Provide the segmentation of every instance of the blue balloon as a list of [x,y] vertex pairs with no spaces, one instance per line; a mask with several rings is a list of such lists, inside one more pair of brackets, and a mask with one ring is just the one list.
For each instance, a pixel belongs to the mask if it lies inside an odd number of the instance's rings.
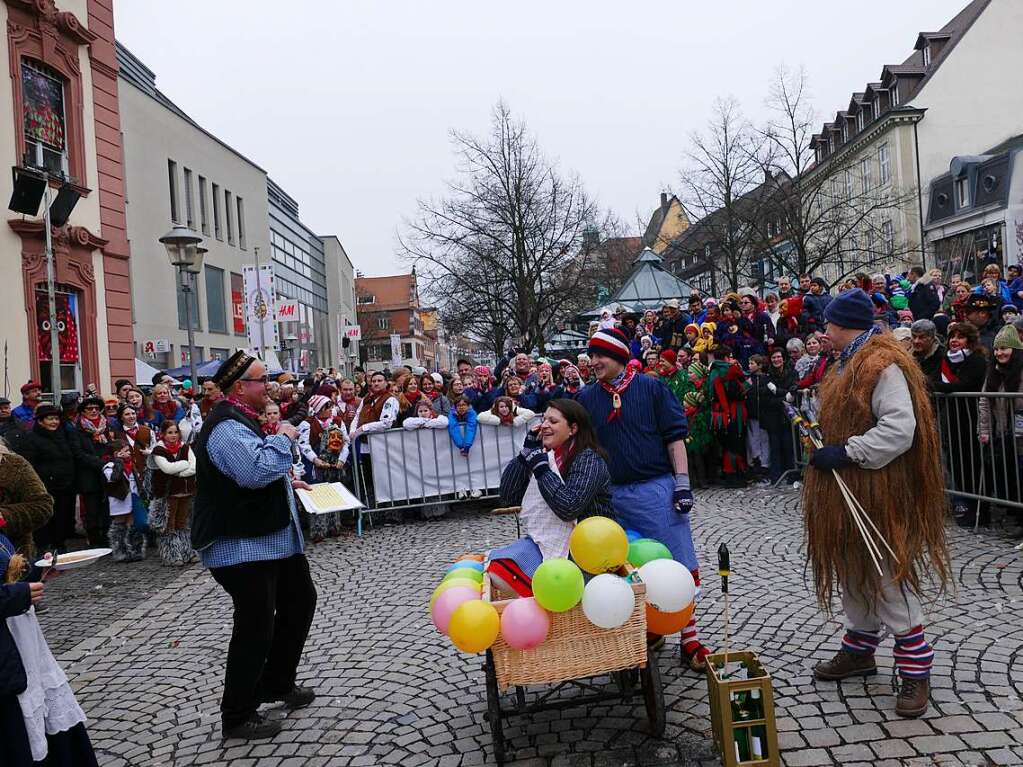
[[483,563],[472,560],[463,560],[451,565],[445,572],[450,572],[456,569],[463,568],[471,569],[480,572],[484,571]]
[[630,529],[625,530],[628,542],[630,543],[643,537],[640,533]]

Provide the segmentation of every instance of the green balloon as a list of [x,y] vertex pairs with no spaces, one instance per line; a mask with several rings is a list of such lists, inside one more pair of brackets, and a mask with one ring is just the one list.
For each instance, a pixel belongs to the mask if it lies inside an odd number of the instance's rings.
[[552,558],[544,561],[535,571],[532,581],[532,587],[535,600],[544,609],[558,613],[570,610],[581,601],[584,589],[584,580],[582,572],[576,564],[564,558]]
[[671,552],[666,546],[658,541],[647,538],[641,538],[629,544],[628,560],[634,567],[638,568],[650,561],[661,559],[673,559]]
[[459,568],[448,572],[442,580],[444,582],[454,578],[467,578],[481,584],[483,580],[483,574],[476,570],[469,568]]

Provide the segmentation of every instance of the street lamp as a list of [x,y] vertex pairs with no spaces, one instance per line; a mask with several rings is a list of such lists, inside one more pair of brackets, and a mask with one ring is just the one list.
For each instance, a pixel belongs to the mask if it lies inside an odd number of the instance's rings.
[[197,382],[193,326],[191,316],[192,277],[201,271],[203,259],[208,249],[201,247],[202,238],[189,229],[179,225],[158,240],[165,246],[171,264],[177,271],[185,301],[185,315],[189,353],[189,363],[193,392]]

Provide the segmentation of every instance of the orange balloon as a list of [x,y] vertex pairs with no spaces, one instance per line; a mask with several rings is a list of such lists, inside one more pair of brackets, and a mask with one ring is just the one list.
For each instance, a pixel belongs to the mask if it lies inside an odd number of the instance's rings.
[[680,632],[689,622],[693,614],[695,606],[695,601],[681,611],[670,613],[660,611],[647,604],[646,608],[647,630],[650,634],[668,635]]
[[469,560],[481,562],[484,561],[484,555],[476,554],[466,554],[459,557],[457,561]]

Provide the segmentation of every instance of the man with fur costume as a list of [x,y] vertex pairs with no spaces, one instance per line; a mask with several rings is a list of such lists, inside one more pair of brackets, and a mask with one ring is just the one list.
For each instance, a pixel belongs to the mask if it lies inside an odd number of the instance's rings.
[[[889,335],[875,327],[872,300],[860,289],[852,289],[834,298],[825,310],[828,336],[842,355],[821,384],[819,420],[825,446],[812,453],[803,494],[807,550],[821,607],[828,612],[837,586],[848,624],[841,648],[833,659],[814,667],[817,679],[832,680],[876,674],[874,655],[885,627],[895,636],[894,659],[901,681],[895,712],[901,717],[919,717],[928,709],[930,672],[934,654],[925,637],[920,597],[925,577],[932,574],[943,588],[951,575],[944,530],[947,509],[935,421],[924,376],[908,352]],[[831,471],[836,469],[895,553],[882,559],[883,576],[879,576]]]

